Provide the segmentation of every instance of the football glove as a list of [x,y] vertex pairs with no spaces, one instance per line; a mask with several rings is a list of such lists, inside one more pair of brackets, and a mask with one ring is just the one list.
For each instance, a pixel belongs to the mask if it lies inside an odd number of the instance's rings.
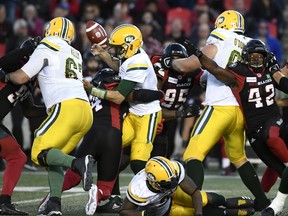
[[147,208],[144,212],[144,216],[157,216],[158,215],[157,212],[157,207],[147,207]]
[[189,105],[184,105],[182,110],[181,108],[176,111],[176,117],[186,118],[194,116],[199,116],[200,110],[200,106],[196,105],[192,105],[188,104]]
[[20,48],[24,48],[28,46],[32,45],[34,51],[42,39],[42,37],[40,36],[36,36],[36,37],[29,39],[28,39],[21,44],[20,47]]
[[203,55],[202,51],[201,51],[195,47],[191,41],[187,39],[185,39],[184,44],[185,48],[187,49],[188,53],[191,53],[198,57],[198,58],[202,56]]
[[277,60],[275,55],[273,54],[275,53],[270,52],[270,58],[268,62],[268,70],[272,77],[276,72],[280,71],[280,66],[278,61]]
[[160,62],[162,67],[162,68],[166,69],[170,69],[172,67],[171,63],[172,65],[173,56],[164,56],[164,54],[161,58]]

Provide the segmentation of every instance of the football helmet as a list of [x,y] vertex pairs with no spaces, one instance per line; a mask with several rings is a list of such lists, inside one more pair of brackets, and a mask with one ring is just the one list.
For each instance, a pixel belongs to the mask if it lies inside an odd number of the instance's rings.
[[98,87],[102,84],[100,83],[111,83],[120,82],[120,77],[119,77],[117,72],[109,68],[104,68],[95,73],[95,74],[92,80],[92,85],[96,87]]
[[126,59],[132,56],[141,48],[143,43],[141,31],[134,25],[130,24],[122,24],[114,29],[111,34],[109,39],[108,42],[111,47],[115,49],[115,56],[119,59]]
[[182,45],[178,43],[172,43],[168,45],[164,48],[163,53],[163,58],[168,57],[184,58],[188,57],[188,54],[186,48]]
[[239,12],[232,10],[226,10],[217,17],[215,23],[215,28],[221,28],[232,31],[237,32],[244,33],[245,29],[244,18]]
[[176,162],[172,162],[168,159],[164,157],[160,156],[156,156],[147,161],[145,168],[145,171],[147,175],[147,180],[149,184],[150,185],[156,190],[163,192],[167,190],[171,190],[175,189],[178,185],[178,180],[177,171],[174,164]]
[[[265,45],[261,40],[256,39],[252,39],[243,47],[242,54],[242,59],[243,63],[247,64],[256,72],[261,72],[263,68],[267,66],[268,64],[270,53],[266,46]],[[250,54],[252,53],[259,53],[263,54],[263,60],[260,58],[253,58],[252,60]]]
[[52,19],[48,24],[45,31],[45,37],[50,36],[55,36],[63,39],[69,43],[69,44],[73,41],[75,32],[74,27],[72,23],[69,19],[62,17],[59,17]]

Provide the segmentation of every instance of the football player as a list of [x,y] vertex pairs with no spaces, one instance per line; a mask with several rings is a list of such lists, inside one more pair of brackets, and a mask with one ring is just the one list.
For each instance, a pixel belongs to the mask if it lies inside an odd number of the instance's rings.
[[[31,93],[34,82],[29,82],[23,85],[15,85],[10,82],[4,82],[0,81],[0,98],[1,102],[0,111],[0,117],[1,121],[0,126],[0,157],[4,159],[7,163],[6,169],[4,172],[2,189],[0,197],[0,214],[7,215],[29,215],[25,212],[17,209],[11,202],[11,197],[14,189],[20,177],[23,167],[26,162],[27,158],[11,132],[4,126],[2,122],[4,118],[14,107],[18,102],[20,105],[26,118],[45,116],[46,114],[46,107],[38,107],[33,104],[33,98]],[[1,58],[0,59],[0,66],[3,76],[3,71],[10,72],[19,68],[27,61],[41,39],[40,36],[26,41],[25,41],[28,45],[10,52]]]
[[78,144],[81,139],[90,128],[92,124],[93,116],[89,101],[82,82],[82,57],[79,51],[73,48],[70,44],[74,37],[74,27],[71,21],[63,17],[56,17],[49,22],[45,31],[45,37],[39,44],[31,56],[28,62],[20,69],[5,76],[5,80],[20,85],[27,82],[33,77],[37,76],[44,102],[48,112],[48,116],[41,125],[35,132],[35,138],[33,143],[31,156],[32,160],[35,164],[47,167],[50,190],[51,195],[45,209],[37,214],[40,215],[62,215],[61,208],[61,198],[64,175],[62,167],[70,168],[82,176],[83,188],[86,192],[91,188],[92,182],[92,168],[94,164],[93,156],[89,155],[79,159],[72,156],[68,155]]
[[[109,49],[109,53],[97,44],[94,44],[91,49],[92,55],[97,55],[114,70],[119,71],[119,75],[121,78],[121,82],[115,91],[105,90],[98,88],[88,88],[91,94],[99,98],[108,100],[118,104],[122,103],[133,89],[144,89],[157,90],[157,78],[153,68],[153,66],[146,52],[141,48],[143,43],[141,31],[134,25],[130,24],[123,24],[116,27],[112,32],[108,40]],[[149,158],[153,147],[152,143],[153,143],[156,133],[157,124],[161,121],[162,115],[159,100],[146,103],[138,102],[137,101],[129,102],[129,111],[123,122],[123,127],[122,142],[123,148],[131,144],[130,166],[134,173],[136,173],[145,167],[145,165]]]
[[[137,173],[129,183],[123,205],[120,211],[120,216],[135,216],[133,215],[156,216],[173,215],[178,216],[193,215],[197,216],[208,215],[218,216],[231,215],[253,215],[255,211],[252,207],[254,202],[249,198],[242,197],[227,199],[227,200],[221,195],[214,193],[207,193],[199,190],[193,181],[185,174],[185,170],[182,164],[176,161],[171,161],[163,156],[155,156],[148,161],[144,169]],[[224,208],[217,207],[222,205]]]
[[[207,84],[204,104],[205,108],[198,119],[193,129],[189,143],[184,153],[183,158],[186,165],[187,174],[191,177],[199,188],[201,188],[204,180],[204,171],[202,162],[207,154],[223,135],[227,156],[237,169],[242,180],[246,186],[256,198],[255,205],[256,210],[261,210],[270,204],[269,200],[266,196],[262,188],[258,177],[253,166],[247,159],[244,148],[245,143],[243,115],[238,103],[229,86],[215,78],[212,73],[207,73]],[[250,39],[244,35],[244,18],[239,12],[232,10],[227,10],[220,14],[215,21],[215,28],[210,34],[205,45],[202,50],[205,55],[214,60],[222,67],[226,67],[226,65],[232,63],[241,58],[242,50],[244,46]],[[184,73],[188,73],[200,67],[201,64],[196,56],[194,55],[183,59],[163,59],[162,64],[168,68],[173,68],[177,71]]]
[[[226,69],[221,68],[212,60],[206,56],[199,50],[197,50],[191,43],[189,45],[194,54],[198,57],[202,65],[213,74],[218,79],[230,86],[242,109],[245,119],[246,133],[251,145],[258,156],[267,166],[272,168],[282,177],[277,196],[269,206],[269,207],[262,211],[261,216],[279,215],[283,209],[288,192],[288,168],[284,165],[288,163],[288,149],[283,139],[281,138],[281,129],[285,129],[286,126],[275,102],[275,90],[274,81],[278,89],[288,93],[288,78],[283,75],[280,71],[280,67],[274,55],[270,53],[264,43],[259,40],[250,40],[244,47],[242,53],[243,60],[227,66]],[[286,134],[282,135],[287,136]]]

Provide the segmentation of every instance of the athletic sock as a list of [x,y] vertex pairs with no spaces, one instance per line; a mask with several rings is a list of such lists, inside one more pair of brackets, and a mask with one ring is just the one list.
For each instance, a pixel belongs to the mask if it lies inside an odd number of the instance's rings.
[[226,201],[225,197],[219,194],[211,192],[207,192],[208,196],[212,197],[211,198],[211,203],[209,200],[209,204],[213,205],[214,206],[225,206],[226,202]]
[[185,166],[186,172],[187,175],[192,179],[199,189],[202,189],[202,187],[204,180],[204,170],[202,162],[198,160],[193,160],[195,159],[188,161]]
[[64,175],[63,170],[61,166],[50,166],[48,169],[48,180],[50,188],[50,197],[56,197],[60,198],[62,193],[62,188],[64,177]]
[[282,177],[279,188],[279,191],[284,194],[288,194],[288,182],[287,184],[288,180],[288,167],[286,167],[282,175]]
[[264,191],[264,192],[268,193],[273,186],[277,180],[279,176],[277,172],[273,169],[269,167],[267,167],[262,177],[261,181],[261,185]]
[[267,198],[261,186],[259,179],[255,170],[251,163],[248,161],[239,168],[238,169],[239,174],[242,180],[242,181],[245,185],[255,197],[258,201],[262,203],[266,203],[268,199]]
[[46,158],[46,160],[49,166],[62,166],[64,167],[71,168],[72,161],[76,158],[75,157],[68,155],[64,153],[58,149],[52,149],[48,151]]

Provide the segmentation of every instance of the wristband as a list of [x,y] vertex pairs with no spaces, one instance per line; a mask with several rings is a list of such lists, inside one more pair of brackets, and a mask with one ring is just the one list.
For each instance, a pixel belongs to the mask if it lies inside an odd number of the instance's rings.
[[107,92],[108,91],[97,88],[93,87],[90,92],[91,95],[97,97],[101,99],[105,99]]

